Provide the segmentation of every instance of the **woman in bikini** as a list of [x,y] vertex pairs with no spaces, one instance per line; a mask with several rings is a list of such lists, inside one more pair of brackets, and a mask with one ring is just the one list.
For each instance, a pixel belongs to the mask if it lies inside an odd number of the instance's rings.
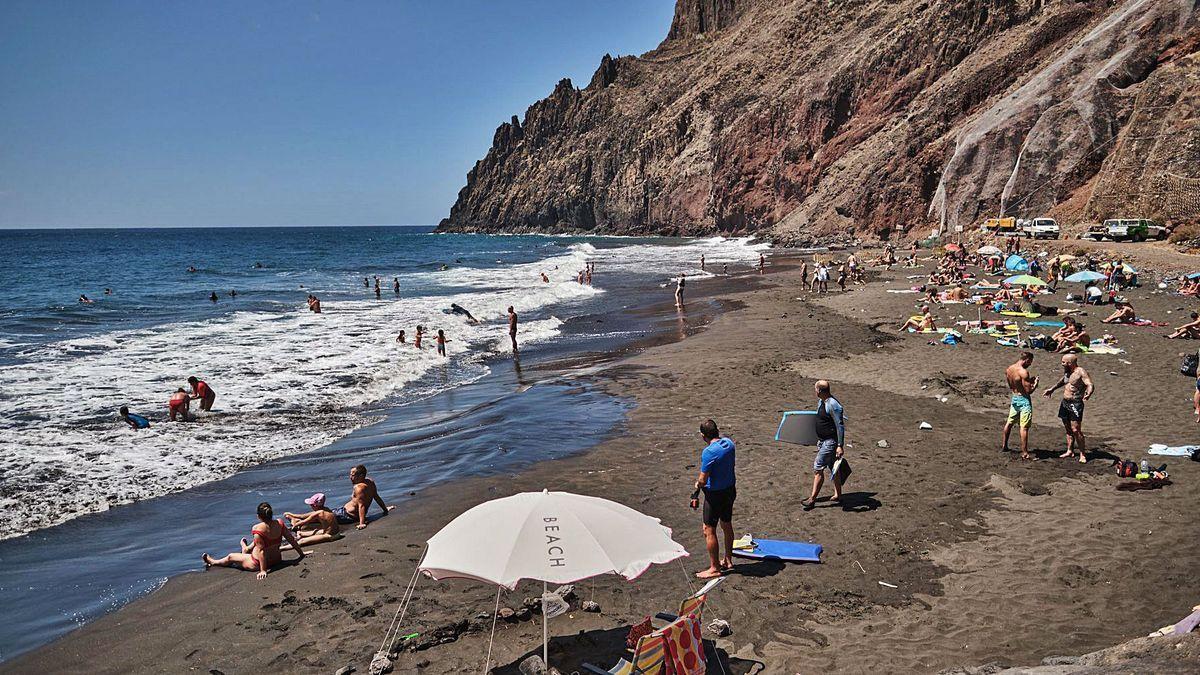
[[259,504],[257,511],[260,521],[252,529],[252,544],[243,538],[240,553],[231,553],[220,559],[213,558],[206,553],[202,556],[206,569],[212,566],[222,566],[257,572],[257,578],[261,580],[266,578],[269,569],[281,562],[280,544],[285,537],[301,560],[305,555],[292,532],[286,527],[281,519],[274,519],[271,504],[264,502]]

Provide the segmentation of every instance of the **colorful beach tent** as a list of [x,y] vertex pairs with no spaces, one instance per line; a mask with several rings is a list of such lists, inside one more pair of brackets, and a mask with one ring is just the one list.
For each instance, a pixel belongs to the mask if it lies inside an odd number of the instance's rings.
[[[451,578],[471,579],[513,590],[522,579],[543,581],[543,598],[547,596],[546,583],[568,583],[614,572],[632,581],[653,564],[664,564],[688,555],[686,549],[672,539],[672,531],[655,518],[613,501],[590,496],[544,490],[517,494],[477,505],[455,518],[427,541],[427,550],[417,570],[436,580]],[[543,659],[548,660],[548,630],[543,617]]]
[[1005,261],[1005,268],[1010,271],[1028,271],[1030,263],[1021,256],[1016,254],[1012,254]]
[[1088,270],[1075,273],[1065,278],[1064,281],[1072,283],[1087,283],[1095,281],[1101,281],[1107,279],[1106,275],[1096,272]]
[[1015,275],[1005,279],[1003,282],[1005,285],[1030,286],[1043,286],[1047,284],[1044,280],[1025,274]]

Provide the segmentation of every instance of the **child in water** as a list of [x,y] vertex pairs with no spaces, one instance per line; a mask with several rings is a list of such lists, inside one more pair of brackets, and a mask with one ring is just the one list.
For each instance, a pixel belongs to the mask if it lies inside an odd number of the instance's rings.
[[441,356],[446,357],[446,352],[445,343],[448,341],[444,334],[444,330],[439,329],[437,333],[437,353]]
[[134,430],[142,429],[150,427],[150,422],[144,417],[129,412],[127,406],[120,406],[119,413],[122,419]]
[[397,342],[402,344],[406,344],[406,334],[404,330],[400,330],[397,338]]
[[416,329],[416,333],[414,339],[414,345],[417,349],[421,349],[422,347],[423,327],[419,324]]

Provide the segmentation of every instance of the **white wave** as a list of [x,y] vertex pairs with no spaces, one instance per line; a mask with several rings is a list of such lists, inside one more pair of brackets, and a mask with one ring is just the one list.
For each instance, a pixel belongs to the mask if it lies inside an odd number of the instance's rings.
[[[407,393],[432,369],[446,368],[447,378],[430,385],[430,393],[486,375],[485,356],[508,350],[506,310],[511,304],[519,314],[544,312],[546,308],[568,315],[603,289],[605,275],[697,273],[701,251],[710,264],[756,262],[760,248],[742,241],[713,238],[680,245],[638,244],[611,248],[580,242],[545,260],[496,268],[456,268],[413,275],[452,292],[448,295],[379,300],[328,301],[319,316],[308,312],[299,293],[295,305],[280,305],[277,310],[236,312],[210,320],[119,331],[28,346],[18,364],[0,367],[0,508],[9,516],[0,521],[1,539],[121,504],[154,497],[229,476],[242,468],[274,458],[317,449],[367,422],[363,410],[403,391]],[[202,377],[218,392],[216,411],[189,425],[165,422],[168,396],[191,375]],[[562,319],[551,316],[520,322],[522,344],[552,340],[561,333]],[[152,428],[134,432],[115,418],[121,404],[152,419]],[[575,283],[576,274],[590,261],[597,265],[596,287]],[[450,360],[437,356],[433,346],[437,329],[446,330]],[[429,329],[426,350],[416,350],[411,344],[418,323]],[[471,325],[464,316],[444,312],[452,302],[464,307],[483,323]],[[400,329],[407,331],[409,345],[395,342]]]

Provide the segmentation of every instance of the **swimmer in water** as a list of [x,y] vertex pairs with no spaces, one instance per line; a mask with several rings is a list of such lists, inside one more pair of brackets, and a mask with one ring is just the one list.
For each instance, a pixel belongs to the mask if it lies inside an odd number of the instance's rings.
[[447,340],[442,329],[438,329],[436,339],[437,347],[437,353],[441,356],[446,357],[446,349],[445,344],[450,340]]
[[541,275],[541,280],[545,283],[549,283],[550,280],[544,272],[542,272]]
[[237,297],[238,294],[236,290],[231,290],[229,294],[231,298],[232,297]]
[[210,301],[214,303],[218,302],[218,297],[214,290],[210,295]]
[[144,417],[131,413],[126,406],[119,407],[119,413],[121,417],[132,429],[136,430],[150,427],[150,422]]
[[422,349],[423,326],[418,325],[416,329],[414,340],[414,346],[418,349]]
[[406,333],[404,330],[400,330],[398,335],[396,341],[401,344],[406,344]]
[[81,294],[78,301],[84,304],[94,304],[94,301],[90,299],[85,295]]
[[211,410],[213,404],[216,396],[214,391],[203,381],[194,376],[189,376],[188,382],[192,389],[193,394],[189,397],[193,400],[200,399],[200,410],[207,412]]
[[364,287],[369,289],[370,285],[369,278],[365,277],[363,279]]
[[395,295],[400,295],[400,285],[398,279],[398,277],[394,277],[393,282],[393,290]]
[[453,313],[465,316],[469,323],[474,324],[478,324],[479,322],[468,310],[454,303],[450,304],[450,311]]
[[321,303],[319,299],[315,295],[309,294],[308,299],[308,305],[310,310],[314,313],[321,313]]

